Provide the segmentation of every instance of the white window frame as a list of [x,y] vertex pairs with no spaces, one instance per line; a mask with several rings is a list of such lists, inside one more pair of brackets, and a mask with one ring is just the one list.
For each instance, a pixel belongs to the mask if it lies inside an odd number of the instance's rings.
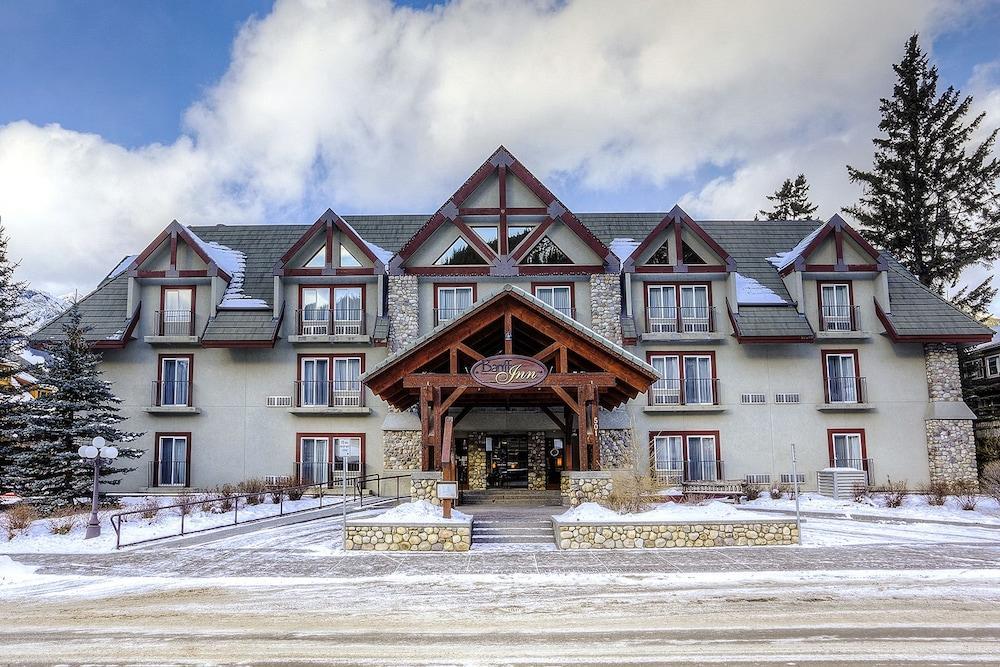
[[[864,457],[863,434],[859,431],[838,431],[833,433],[831,437],[832,443],[833,465],[836,467],[847,467],[860,470],[864,470]],[[842,445],[845,451],[848,455],[844,457],[839,457],[837,452],[838,444],[838,439],[842,439]],[[850,462],[857,461],[859,466],[847,465],[841,465],[841,462]],[[856,448],[857,457],[852,455]]]
[[[308,285],[302,287],[300,293],[301,329],[302,335],[328,335],[333,289],[327,285]],[[318,305],[322,300],[318,297],[325,292],[326,296],[326,304],[323,308]],[[311,292],[316,298],[314,303],[307,303],[306,295]],[[315,306],[313,310],[307,315],[307,308]]]
[[[685,465],[689,468],[686,478],[691,481],[717,481],[719,477],[719,471],[718,440],[714,434],[688,434],[685,439],[687,461]],[[692,440],[698,440],[695,449],[699,449],[699,457],[697,461],[692,455]],[[710,457],[703,457],[704,451],[710,451]]]
[[[853,305],[851,301],[851,288],[850,283],[826,283],[820,285],[820,313],[823,320],[823,329],[827,331],[850,331],[852,327],[851,315]],[[842,289],[844,298],[846,304],[836,303],[838,289]],[[834,303],[827,303],[827,292],[828,288],[833,296]]]
[[[666,285],[647,285],[647,314],[647,327],[650,333],[677,333],[677,300],[678,286],[674,284]],[[661,305],[657,306],[652,305],[653,301],[652,295],[654,291],[658,291]],[[668,299],[664,296],[668,293],[672,296]]]
[[[362,325],[365,315],[363,308],[364,300],[364,287],[353,285],[351,286],[334,286],[331,293],[330,308],[333,314],[334,330],[334,335],[360,335],[362,332]],[[356,291],[358,296],[357,317],[341,318],[338,314],[338,292],[343,293],[348,291]]]
[[[1000,376],[1000,355],[990,355],[985,358],[985,362],[984,364],[986,376],[990,378]],[[993,366],[991,369],[991,362]]]
[[[658,435],[653,437],[653,470],[659,476],[675,476],[679,477],[683,474],[684,458],[684,441],[682,435]],[[666,447],[665,456],[660,456],[661,450]],[[676,446],[676,452],[672,451]]]
[[[323,407],[328,405],[330,397],[332,365],[330,356],[317,355],[315,356],[301,357],[299,375],[300,379],[299,396],[299,405],[305,407]],[[323,362],[326,366],[326,372],[321,379],[315,372],[312,380],[306,380],[307,375],[306,370],[308,364],[313,364],[314,369],[318,362]]]
[[[187,475],[189,440],[186,435],[163,434],[158,439],[157,482],[157,486],[184,487],[187,486]],[[164,443],[169,439],[171,447],[170,469],[169,481],[164,480]],[[176,455],[176,448],[179,443],[181,447],[181,457],[178,461]]]
[[[330,368],[332,375],[332,404],[336,407],[358,407],[362,405],[361,395],[362,391],[360,378],[363,373],[363,359],[359,356],[337,356],[332,358]],[[348,378],[340,379],[337,368],[345,366],[349,369],[353,366],[358,370],[356,374],[350,373]]]
[[[437,309],[437,323],[439,324],[454,319],[473,307],[475,303],[475,293],[473,287],[468,285],[455,286],[440,285],[436,287]],[[468,306],[461,307],[457,306],[449,309],[442,307],[442,292],[452,292],[454,297],[454,303],[458,303],[457,297],[459,292],[467,292],[469,296],[469,302]]]
[[[859,403],[862,398],[859,394],[859,360],[856,352],[837,352],[833,353],[824,353],[823,363],[827,388],[827,400],[832,404],[852,404]],[[839,358],[842,364],[843,359],[850,359],[851,376],[844,375],[836,378],[832,377],[830,362],[831,358]],[[841,391],[840,397],[835,399],[835,395]],[[854,381],[849,383],[843,381],[848,379]],[[835,386],[838,386],[838,392],[834,391]]]
[[[568,317],[573,317],[573,286],[570,284],[547,284],[543,285],[534,285],[534,296],[544,303],[557,310]],[[558,307],[554,306],[556,290],[565,291],[567,307]],[[548,298],[542,295],[547,294]]]
[[[164,407],[191,407],[192,370],[192,358],[185,356],[165,356],[160,358],[160,373],[159,406]],[[174,362],[175,374],[173,380],[166,380],[167,374],[166,369],[168,362]],[[169,381],[173,383],[172,399],[167,402],[167,387]],[[175,370],[181,366],[181,361],[185,372],[185,378],[179,379]],[[182,394],[182,399],[178,400],[178,394]]]
[[[299,474],[300,482],[312,484],[320,484],[329,482],[328,468],[329,464],[330,437],[325,435],[307,435],[299,437]],[[312,460],[307,462],[306,445],[307,440],[310,444]],[[304,473],[304,465],[311,465],[312,469],[308,477]],[[321,460],[316,460],[315,453],[322,452]]]

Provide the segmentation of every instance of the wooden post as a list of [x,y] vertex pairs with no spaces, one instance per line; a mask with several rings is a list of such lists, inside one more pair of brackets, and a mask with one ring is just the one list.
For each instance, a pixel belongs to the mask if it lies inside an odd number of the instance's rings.
[[[454,418],[449,416],[444,419],[441,452],[442,474],[442,481],[451,482],[457,481],[456,466],[453,453],[454,440],[453,433],[453,426]],[[452,507],[453,501],[450,499],[442,499],[443,518],[450,519],[452,515]]]

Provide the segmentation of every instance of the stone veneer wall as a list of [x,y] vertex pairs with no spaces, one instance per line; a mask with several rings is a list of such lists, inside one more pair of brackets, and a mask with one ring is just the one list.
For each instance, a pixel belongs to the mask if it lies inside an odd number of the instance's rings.
[[546,443],[546,436],[545,432],[532,432],[528,434],[528,489],[533,490],[545,490],[547,479],[546,458],[547,454]]
[[561,492],[563,504],[575,507],[585,502],[606,503],[613,490],[613,482],[611,473],[600,471],[563,471],[561,479]]
[[631,470],[635,468],[636,457],[633,445],[632,430],[628,429],[600,429],[598,433],[601,459],[601,469],[606,470]]
[[[963,482],[978,484],[974,427],[972,419],[926,419],[925,424],[927,441],[930,481],[935,482]],[[957,345],[933,343],[924,345],[926,371],[929,401],[934,402],[948,403],[962,401],[961,377]]]
[[442,476],[440,472],[436,471],[429,472],[414,472],[411,476],[410,500],[413,501],[425,500],[435,505],[441,505],[441,500],[437,497],[436,490],[437,482],[441,480]]
[[384,430],[383,435],[383,457],[384,469],[397,471],[412,470],[419,470],[421,466],[421,439],[422,435],[420,431],[404,430]]
[[417,339],[419,330],[418,319],[418,280],[416,276],[410,275],[389,275],[388,280],[388,314],[390,319],[389,342],[389,351],[394,352],[404,347],[411,342]]
[[561,549],[592,549],[657,548],[736,546],[764,546],[797,544],[799,540],[798,530],[794,521],[758,521],[742,523],[658,524],[636,523],[608,524],[566,523],[554,522],[557,546]]
[[346,550],[385,551],[416,551],[467,552],[471,547],[471,522],[458,524],[452,523],[413,525],[347,524]]
[[622,343],[621,315],[622,311],[620,280],[619,274],[601,273],[590,275],[590,295],[592,319],[591,328],[599,334],[618,344]]
[[467,438],[468,455],[467,464],[468,485],[470,490],[482,490],[486,489],[487,465],[487,460],[485,446],[485,440],[486,434],[481,432],[472,432]]

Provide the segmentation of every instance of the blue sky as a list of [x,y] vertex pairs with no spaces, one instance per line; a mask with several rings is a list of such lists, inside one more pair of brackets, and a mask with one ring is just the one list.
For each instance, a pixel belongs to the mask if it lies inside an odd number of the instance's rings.
[[[0,150],[5,148],[19,185],[0,186],[0,209],[27,278],[48,288],[84,287],[99,265],[89,244],[104,241],[112,254],[129,251],[175,216],[190,225],[217,222],[312,221],[328,204],[340,212],[426,212],[435,209],[498,144],[505,143],[575,210],[665,210],[678,201],[701,217],[751,217],[782,179],[805,170],[826,216],[855,196],[842,167],[869,157],[878,99],[889,92],[892,65],[910,31],[920,31],[945,81],[986,100],[1000,87],[1000,2],[954,4],[933,2],[744,4],[739,12],[663,2],[611,13],[604,4],[514,2],[501,4],[411,2],[403,12],[384,2],[351,3],[332,0],[325,6],[251,0],[96,2],[73,0],[8,0],[0,5]],[[54,276],[57,266],[31,250],[28,231],[65,205],[53,200],[76,191],[82,209],[67,256],[73,270]],[[494,85],[491,78],[500,59],[523,83]],[[246,48],[234,55],[234,41],[243,29]],[[533,22],[547,25],[538,35],[528,30]],[[330,115],[307,111],[325,105]],[[133,178],[132,186],[107,187]]]

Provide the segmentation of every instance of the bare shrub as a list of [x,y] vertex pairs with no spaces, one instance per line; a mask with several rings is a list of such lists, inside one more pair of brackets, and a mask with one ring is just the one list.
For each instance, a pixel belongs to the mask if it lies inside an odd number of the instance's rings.
[[246,503],[249,505],[258,505],[264,502],[267,486],[263,480],[258,478],[253,478],[240,482],[237,487],[239,493],[246,494]]
[[632,513],[644,511],[650,503],[655,501],[660,487],[651,477],[634,473],[615,480],[613,492],[609,495],[606,505],[619,513]]
[[197,502],[199,496],[188,489],[184,489],[177,494],[175,502],[178,506],[174,508],[177,514],[184,516],[190,515],[193,511],[195,506],[193,503]]
[[906,481],[898,482],[894,482],[887,477],[887,484],[881,491],[881,496],[886,508],[897,508],[902,506],[906,495],[908,491],[908,487]]
[[855,482],[852,487],[852,498],[855,503],[862,503],[867,499],[869,492],[869,486],[862,482]]
[[688,493],[683,496],[683,502],[689,504],[698,504],[706,501],[711,499],[710,495],[699,493]]
[[758,499],[762,492],[759,486],[744,481],[742,488],[742,493],[748,501],[752,501]]
[[305,487],[299,486],[293,486],[286,489],[287,497],[289,500],[296,501],[301,500],[303,496],[305,491]]
[[929,483],[924,490],[924,496],[928,505],[935,506],[943,506],[945,503],[950,492],[950,486],[947,481],[937,480]]
[[205,493],[207,494],[201,494],[197,497],[200,502],[199,508],[204,513],[212,513],[216,512],[217,506],[217,498],[212,494]]
[[793,484],[789,483],[781,483],[778,488],[781,492],[783,496],[793,499],[795,498],[795,492]]
[[769,497],[773,500],[778,500],[782,498],[783,492],[780,486],[774,483],[769,490]]
[[276,504],[280,504],[285,493],[284,489],[277,487],[275,488],[271,488],[268,493],[268,497],[271,503]]
[[70,532],[80,521],[80,517],[75,508],[71,506],[68,506],[54,510],[48,517],[47,522],[50,533],[62,535]]
[[1000,503],[1000,461],[990,461],[983,465],[980,483],[981,491],[992,498],[995,502]]
[[29,527],[32,522],[38,519],[38,514],[34,507],[26,503],[22,502],[9,507],[0,514],[0,528],[6,533],[8,541],[12,539],[18,534]]
[[235,501],[233,497],[237,491],[236,487],[231,484],[227,483],[216,488],[219,495],[219,501],[217,507],[219,513],[227,513],[233,510]]
[[977,487],[975,483],[965,480],[954,483],[953,488],[954,494],[960,508],[964,510],[971,511],[975,510],[979,500]]
[[160,502],[157,498],[147,497],[143,501],[137,508],[142,510],[140,516],[145,519],[150,520],[154,519],[160,510]]

